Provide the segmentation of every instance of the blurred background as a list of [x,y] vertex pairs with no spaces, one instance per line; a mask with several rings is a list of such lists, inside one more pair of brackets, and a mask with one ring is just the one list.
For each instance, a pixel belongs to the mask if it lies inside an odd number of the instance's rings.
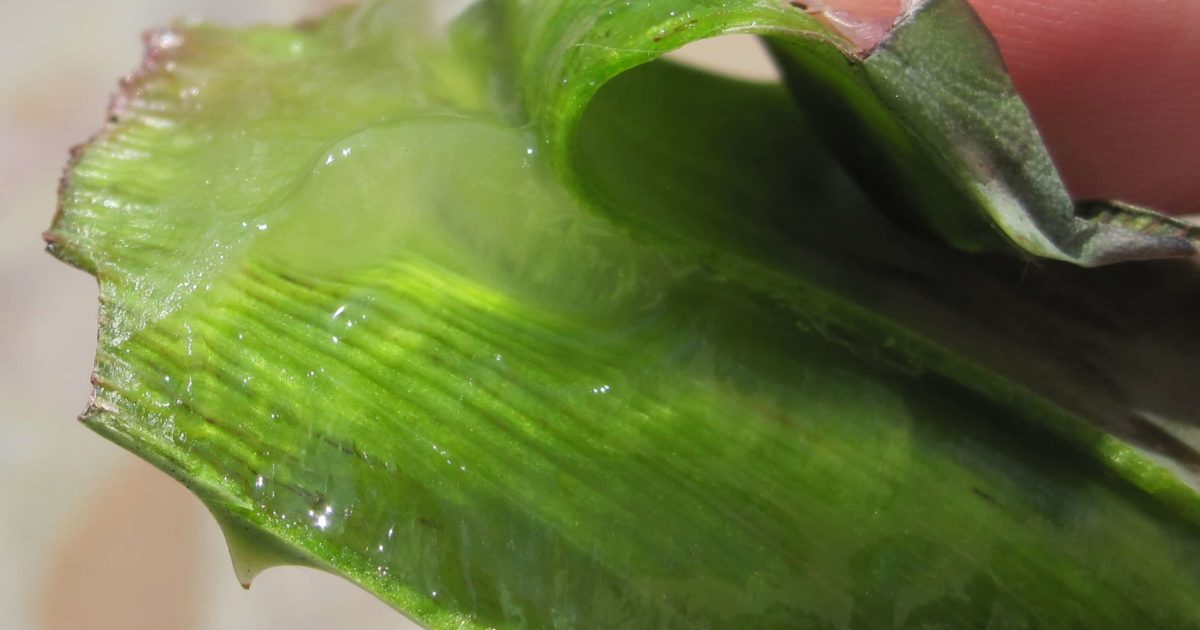
[[[264,22],[288,23],[329,10],[338,0],[58,0],[23,2],[5,0],[0,27],[0,185],[0,508],[0,628],[199,629],[416,628],[367,593],[333,576],[301,568],[275,568],[257,578],[250,592],[244,592],[234,577],[219,529],[199,501],[173,480],[79,425],[74,419],[85,408],[95,347],[97,292],[94,279],[45,255],[39,234],[49,226],[56,204],[56,188],[69,148],[97,131],[118,78],[141,62],[141,31],[182,18],[237,24]],[[692,46],[680,54],[684,59],[726,72],[765,78],[772,76],[766,59],[749,39],[724,38]],[[462,0],[437,0],[448,7]]]

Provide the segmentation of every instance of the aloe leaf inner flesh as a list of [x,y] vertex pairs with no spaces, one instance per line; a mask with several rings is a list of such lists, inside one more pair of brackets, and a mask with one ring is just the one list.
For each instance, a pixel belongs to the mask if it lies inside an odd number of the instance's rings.
[[[1129,216],[1082,229],[1119,235],[1084,246],[1072,209],[1052,205],[1057,177],[984,151],[1012,186],[993,196],[960,154],[932,161],[930,150],[961,136],[911,122],[938,103],[882,104],[871,86],[886,81],[808,14],[777,2],[699,2],[680,12],[669,3],[487,2],[440,26],[422,4],[383,0],[298,29],[189,27],[155,34],[144,67],[128,81],[107,128],[78,154],[65,179],[62,211],[48,237],[52,253],[97,275],[101,286],[101,340],[87,425],[188,483],[222,522],[246,579],[269,563],[307,563],[347,576],[428,627],[780,627],[1165,625],[1200,618],[1193,396],[1187,385],[1198,343],[1185,315],[1200,302],[1195,269],[1183,262],[1094,271],[960,251],[991,248],[1094,264],[1113,257],[1187,253],[1189,233],[1161,216],[1131,227]],[[771,36],[790,89],[723,79],[651,59],[692,39],[748,30]],[[964,3],[944,1],[910,17],[940,37],[986,48],[982,33],[960,25]],[[827,151],[831,103],[849,104],[851,151]],[[1053,215],[1074,226],[1015,240],[1000,222],[1014,217],[1044,227]],[[853,154],[876,144],[889,156],[864,171]],[[889,187],[899,173],[914,189]]]

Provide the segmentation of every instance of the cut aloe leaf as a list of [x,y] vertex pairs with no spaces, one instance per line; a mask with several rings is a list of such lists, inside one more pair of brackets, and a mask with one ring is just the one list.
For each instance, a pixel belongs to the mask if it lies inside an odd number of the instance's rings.
[[[63,182],[62,209],[47,237],[52,253],[97,275],[101,290],[100,343],[87,425],[186,482],[222,522],[242,581],[274,563],[313,565],[348,577],[428,627],[1167,626],[1200,619],[1195,365],[1200,345],[1187,317],[1200,309],[1200,278],[1187,260],[1087,269],[1034,257],[1089,264],[1191,253],[1193,233],[1166,217],[1116,203],[1073,208],[983,30],[962,1],[921,2],[866,60],[805,11],[777,2],[484,2],[442,25],[427,4],[383,0],[297,28],[181,27],[150,36],[146,64],[126,82],[104,131],[78,151]],[[788,88],[727,80],[653,59],[696,38],[741,32],[765,34],[786,73]]]

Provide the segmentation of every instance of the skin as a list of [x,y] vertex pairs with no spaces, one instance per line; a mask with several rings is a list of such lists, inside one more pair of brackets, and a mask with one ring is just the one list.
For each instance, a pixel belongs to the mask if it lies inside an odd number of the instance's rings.
[[[995,35],[1019,91],[1026,100],[1073,195],[1078,198],[1117,198],[1176,214],[1200,214],[1200,103],[1200,2],[1192,0],[970,0]],[[826,7],[867,21],[900,14],[900,0],[825,0]]]

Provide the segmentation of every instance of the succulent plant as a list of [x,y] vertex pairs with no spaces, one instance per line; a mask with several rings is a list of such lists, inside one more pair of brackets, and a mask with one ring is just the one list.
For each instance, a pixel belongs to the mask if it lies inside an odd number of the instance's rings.
[[[881,42],[865,51],[799,4],[772,0],[484,0],[451,19],[439,19],[433,2],[379,0],[292,28],[183,26],[149,34],[145,64],[124,81],[102,132],[73,153],[48,241],[52,254],[97,276],[101,288],[100,345],[86,425],[170,473],[198,494],[223,526],[242,582],[272,564],[306,564],[346,576],[427,627],[1174,627],[1200,624],[1200,500],[1196,493],[1200,275],[1191,260],[1197,241],[1194,227],[1127,203],[1070,200],[986,31],[963,0],[914,2]],[[783,86],[732,80],[656,59],[690,42],[730,33],[761,34],[784,75]]]

